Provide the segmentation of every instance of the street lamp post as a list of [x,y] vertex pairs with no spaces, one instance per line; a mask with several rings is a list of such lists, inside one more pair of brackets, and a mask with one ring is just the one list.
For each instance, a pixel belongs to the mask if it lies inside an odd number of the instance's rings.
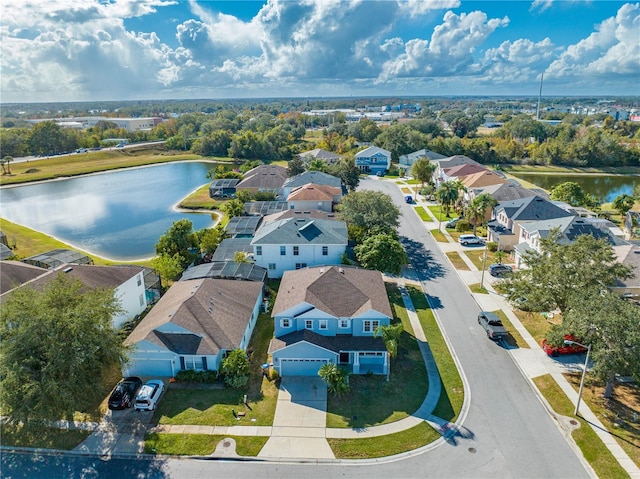
[[590,353],[591,347],[591,343],[587,346],[578,342],[570,340],[565,340],[564,343],[567,344],[574,344],[579,346],[586,347],[587,349],[586,357],[580,384],[579,389],[578,397],[575,410],[573,415],[578,415],[579,408],[583,389],[586,372],[588,365],[588,361]]
[[485,241],[485,247],[484,251],[482,267],[481,282],[481,290],[484,286],[483,285],[485,270],[486,261],[487,257],[487,245]]

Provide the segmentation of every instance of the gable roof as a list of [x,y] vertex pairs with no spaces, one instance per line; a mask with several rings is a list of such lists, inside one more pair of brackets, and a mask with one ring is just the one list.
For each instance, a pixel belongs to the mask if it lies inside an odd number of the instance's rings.
[[324,185],[321,185],[309,183],[293,189],[287,198],[287,201],[332,201],[336,195],[341,195],[342,191],[341,188]]
[[496,216],[503,211],[511,219],[515,221],[534,221],[546,219],[559,218],[574,216],[573,214],[557,206],[551,202],[539,196],[533,196],[499,203],[495,208]]
[[302,186],[311,183],[318,185],[324,185],[341,188],[342,183],[341,179],[323,172],[317,171],[307,171],[286,179],[283,185],[283,188],[293,188]]
[[236,185],[236,189],[250,188],[267,189],[277,189],[281,188],[287,178],[286,168],[278,165],[269,165],[263,164],[246,172],[243,179]]
[[460,178],[463,184],[469,188],[470,187],[484,186],[498,184],[504,184],[508,182],[500,176],[494,172],[485,169],[485,171],[482,171],[472,174]]
[[[262,286],[262,282],[243,281],[206,278],[175,282],[171,287],[126,339],[125,343],[131,345],[146,340],[179,354],[212,355],[218,354],[222,350],[230,350],[239,347],[252,316],[255,305],[260,297]],[[161,331],[161,326],[171,323],[187,332]]]
[[391,152],[387,150],[375,146],[371,146],[367,148],[356,153],[355,156],[356,158],[361,157],[370,157],[380,153],[384,155],[389,158],[391,157]]
[[399,159],[405,160],[411,162],[415,161],[420,158],[426,157],[430,160],[434,160],[443,159],[447,157],[445,156],[427,149],[422,149],[405,155],[401,155]]
[[328,245],[332,244],[343,245],[347,245],[347,230],[346,223],[342,221],[302,218],[295,217],[275,221],[263,224],[257,231],[251,244],[254,245],[266,245],[270,244],[285,245],[317,244],[322,245]]
[[441,159],[437,159],[431,160],[437,163],[441,169],[443,169],[465,164],[481,164],[464,155],[453,155],[455,156],[448,157]]
[[323,149],[319,148],[300,153],[299,156],[304,157],[311,157],[316,159],[329,160],[336,160],[341,157],[337,154]]
[[462,164],[446,168],[443,170],[446,175],[450,177],[460,177],[474,174],[476,173],[489,171],[487,168],[479,164]]
[[390,318],[393,317],[381,272],[350,267],[332,266],[330,267],[316,267],[285,271],[282,278],[278,294],[272,312],[274,316],[283,311],[304,302],[308,303],[319,309],[336,317],[346,318],[355,316],[370,310],[374,310]]
[[541,192],[532,189],[524,188],[519,184],[508,181],[507,183],[473,187],[476,196],[483,193],[489,194],[499,202],[510,201],[516,199],[524,198],[539,195],[537,196],[542,196]]
[[386,352],[386,347],[384,341],[381,337],[341,335],[333,336],[324,336],[309,330],[306,329],[297,331],[272,339],[269,346],[269,354],[294,344],[304,341],[336,353],[343,351],[375,351]]
[[10,290],[20,286],[25,283],[34,279],[41,275],[46,274],[49,270],[21,262],[17,261],[2,261],[0,264],[0,294],[3,294]]

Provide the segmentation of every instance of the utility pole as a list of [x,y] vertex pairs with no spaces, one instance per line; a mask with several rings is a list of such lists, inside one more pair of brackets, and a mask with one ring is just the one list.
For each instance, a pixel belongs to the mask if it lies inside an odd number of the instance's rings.
[[536,120],[539,121],[540,119],[541,96],[542,92],[542,89],[544,73],[542,71],[541,76],[539,91],[539,96],[538,100],[537,109]]

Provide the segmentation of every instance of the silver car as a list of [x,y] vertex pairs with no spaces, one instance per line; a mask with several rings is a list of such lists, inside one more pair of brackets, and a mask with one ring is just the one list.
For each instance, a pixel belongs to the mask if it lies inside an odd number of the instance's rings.
[[135,411],[150,410],[154,410],[165,388],[163,381],[154,379],[146,382],[139,391],[134,404]]
[[459,236],[458,241],[458,242],[464,246],[466,246],[472,244],[484,244],[484,240],[481,238],[477,236],[470,234],[464,234]]

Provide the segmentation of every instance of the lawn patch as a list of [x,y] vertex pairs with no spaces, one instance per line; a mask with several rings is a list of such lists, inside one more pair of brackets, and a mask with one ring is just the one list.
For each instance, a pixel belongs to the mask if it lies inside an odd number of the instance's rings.
[[[338,428],[359,428],[394,422],[409,416],[419,408],[425,398],[428,388],[427,376],[424,362],[408,318],[399,290],[395,284],[387,284],[387,290],[394,314],[393,325],[400,320],[405,328],[399,342],[397,358],[391,359],[389,382],[384,375],[350,375],[350,391],[338,397],[329,394],[327,404],[327,427]],[[394,398],[393,402],[387,399]]]
[[529,346],[521,335],[515,327],[511,322],[503,310],[493,311],[501,320],[504,326],[509,333],[509,337],[506,342],[512,347],[529,348]]
[[448,257],[452,264],[455,269],[469,271],[470,269],[466,262],[465,262],[457,251],[451,251],[446,253],[447,258]]
[[488,294],[488,290],[483,286],[481,286],[481,283],[475,283],[468,285],[468,286],[472,293],[484,294]]
[[437,242],[447,243],[449,242],[447,238],[444,233],[441,230],[435,229],[429,231]]
[[419,206],[414,208],[414,209],[421,219],[423,221],[432,221],[431,217],[426,210],[421,206]]
[[421,423],[407,430],[389,435],[362,439],[328,439],[328,442],[333,451],[336,458],[343,459],[361,459],[383,457],[401,453],[419,448],[437,440],[441,435],[425,422]]
[[207,456],[212,454],[215,450],[219,442],[227,438],[232,438],[236,443],[236,452],[241,456],[257,456],[260,451],[268,439],[268,437],[247,436],[231,436],[215,435],[193,434],[184,434],[150,433],[145,442],[145,453],[152,454],[179,455]]
[[41,427],[29,429],[25,427],[6,424],[0,424],[0,434],[2,438],[2,446],[41,448],[61,450],[72,450],[88,437],[92,432],[86,431],[71,429],[68,430],[64,429],[45,427]]
[[556,413],[566,416],[573,417],[580,423],[580,427],[571,433],[572,437],[595,472],[600,479],[611,479],[629,477],[625,470],[619,464],[613,455],[583,418],[573,416],[574,406],[555,381],[551,375],[547,374],[533,379],[534,382]]
[[437,405],[432,414],[446,420],[454,422],[461,410],[464,399],[464,390],[462,380],[452,356],[423,292],[417,288],[410,286],[408,289],[433,356],[439,372],[442,385],[442,392]]

